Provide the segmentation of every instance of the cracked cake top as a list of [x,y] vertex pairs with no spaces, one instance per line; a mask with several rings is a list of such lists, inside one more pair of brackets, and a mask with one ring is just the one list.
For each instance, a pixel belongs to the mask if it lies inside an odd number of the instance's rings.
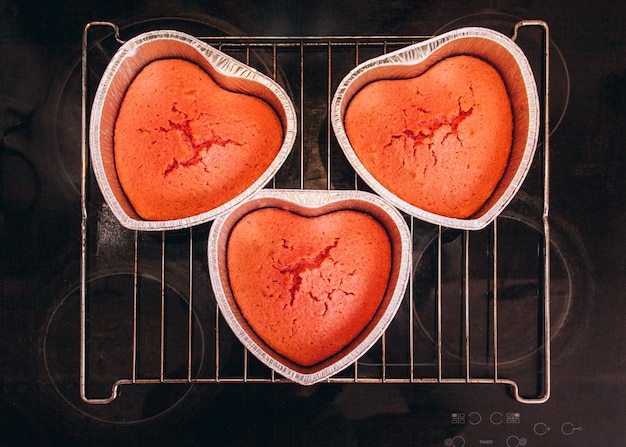
[[351,145],[362,164],[385,188],[403,200],[428,212],[455,218],[465,218],[477,211],[493,192],[506,167],[511,149],[513,126],[511,103],[503,81],[496,69],[487,62],[472,56],[461,55],[449,57],[438,62],[421,75],[407,79],[386,79],[372,82],[355,94],[346,110],[344,120],[345,129]]
[[299,365],[310,366],[322,361],[339,352],[367,326],[379,307],[387,289],[391,268],[391,244],[387,232],[379,222],[367,213],[351,210],[341,210],[315,217],[304,217],[292,212],[276,208],[262,208],[246,214],[233,228],[228,240],[226,257],[229,281],[233,296],[242,314],[254,331],[274,350]]
[[122,188],[137,213],[145,220],[165,220],[185,218],[213,209],[236,197],[261,176],[278,154],[283,140],[282,126],[274,110],[260,98],[223,89],[204,71],[196,64],[180,59],[164,59],[155,61],[144,67],[130,85],[125,95],[115,124],[114,139],[115,165]]

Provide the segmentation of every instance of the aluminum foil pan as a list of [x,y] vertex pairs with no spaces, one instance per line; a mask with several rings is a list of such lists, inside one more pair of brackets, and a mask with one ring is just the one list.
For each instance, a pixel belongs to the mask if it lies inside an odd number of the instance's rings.
[[[324,380],[350,365],[371,348],[392,321],[403,298],[411,271],[411,255],[412,249],[410,232],[405,221],[398,211],[378,196],[361,191],[336,191],[262,190],[226,214],[218,217],[212,225],[208,241],[208,262],[210,275],[218,305],[227,323],[245,347],[263,363],[284,377],[302,385],[310,385]],[[367,213],[377,219],[387,231],[392,244],[392,268],[386,293],[374,317],[360,335],[337,354],[318,364],[308,367],[301,366],[280,355],[265,343],[252,329],[238,308],[230,287],[226,261],[226,250],[230,233],[235,224],[247,213],[266,207],[279,208],[291,211],[306,217],[313,217],[339,210],[351,209]]]
[[[297,130],[295,110],[286,92],[272,79],[201,41],[184,33],[168,30],[160,30],[141,34],[125,43],[112,58],[102,77],[94,98],[89,129],[90,152],[94,173],[105,200],[116,217],[124,227],[136,230],[168,230],[188,227],[208,221],[233,207],[264,186],[284,163],[294,143]],[[239,195],[220,206],[195,216],[176,220],[158,221],[145,220],[138,216],[123,191],[116,172],[113,153],[113,137],[115,122],[126,90],[139,72],[153,61],[167,58],[181,58],[195,63],[202,68],[219,84],[225,89],[258,97],[266,101],[276,112],[283,126],[283,143],[277,155],[265,172]]]
[[[474,230],[484,228],[507,206],[521,186],[530,168],[537,143],[540,124],[539,101],[536,85],[530,65],[522,50],[509,38],[498,32],[485,28],[470,27],[461,28],[367,61],[357,66],[343,79],[335,93],[331,107],[331,122],[339,143],[351,164],[368,185],[400,209],[415,217],[430,223],[452,228]],[[513,115],[513,142],[507,166],[502,177],[491,196],[472,216],[462,219],[431,213],[413,205],[396,196],[386,188],[363,166],[351,145],[344,128],[343,117],[347,107],[354,95],[367,84],[382,79],[404,79],[418,76],[443,59],[457,55],[471,55],[487,61],[497,69],[504,81],[511,102]]]

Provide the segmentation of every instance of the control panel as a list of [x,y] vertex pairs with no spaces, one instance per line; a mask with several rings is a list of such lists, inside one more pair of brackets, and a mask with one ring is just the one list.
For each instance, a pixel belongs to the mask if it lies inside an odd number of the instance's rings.
[[507,447],[524,447],[570,445],[579,445],[575,440],[584,430],[583,425],[577,421],[564,419],[560,420],[552,418],[543,421],[540,417],[525,417],[520,411],[470,411],[468,412],[454,412],[449,415],[450,429],[450,435],[442,440],[441,445],[445,447],[477,447],[484,446]]

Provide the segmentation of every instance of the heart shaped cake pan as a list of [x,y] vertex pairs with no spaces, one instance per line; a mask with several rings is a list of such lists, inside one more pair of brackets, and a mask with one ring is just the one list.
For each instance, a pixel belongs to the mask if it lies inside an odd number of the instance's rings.
[[[331,107],[331,121],[340,146],[356,171],[372,189],[403,211],[424,221],[451,228],[474,230],[484,228],[507,206],[521,186],[531,166],[537,143],[540,124],[539,102],[537,88],[529,62],[521,49],[509,37],[487,28],[469,27],[452,31],[367,61],[357,66],[343,79],[335,93]],[[347,108],[356,94],[369,84],[381,80],[395,80],[419,77],[440,61],[452,57],[461,55],[473,56],[487,62],[494,67],[502,79],[511,104],[513,130],[510,154],[502,175],[490,196],[473,214],[463,218],[446,216],[427,211],[408,202],[394,194],[375,177],[375,173],[369,172],[357,155],[347,135],[344,120]]]
[[[184,228],[209,221],[231,208],[264,186],[284,163],[294,143],[297,131],[295,110],[291,101],[283,88],[270,78],[192,36],[174,30],[160,30],[141,34],[123,44],[111,60],[100,81],[93,103],[89,128],[90,155],[95,176],[107,204],[123,226],[135,230],[155,231]],[[241,193],[221,205],[202,213],[175,220],[147,220],[140,217],[134,209],[124,192],[117,174],[114,156],[114,128],[123,99],[130,85],[143,68],[155,61],[165,59],[183,59],[194,63],[202,69],[223,89],[256,97],[270,105],[278,117],[283,129],[283,142],[277,154],[267,169]]]
[[[226,322],[245,347],[263,363],[285,378],[303,385],[310,385],[324,380],[355,362],[373,346],[392,321],[404,296],[411,269],[411,239],[408,226],[398,210],[376,195],[358,191],[328,191],[268,190],[264,189],[214,221],[211,228],[208,241],[208,263],[216,300]],[[267,208],[285,210],[305,218],[320,218],[336,211],[353,210],[370,216],[383,227],[389,239],[391,256],[389,275],[384,293],[371,318],[365,325],[364,329],[345,346],[329,357],[309,366],[304,366],[280,354],[258,335],[244,316],[234,296],[227,261],[227,252],[230,236],[237,223],[253,212]],[[251,263],[249,258],[240,261]],[[266,259],[269,264],[274,260]]]

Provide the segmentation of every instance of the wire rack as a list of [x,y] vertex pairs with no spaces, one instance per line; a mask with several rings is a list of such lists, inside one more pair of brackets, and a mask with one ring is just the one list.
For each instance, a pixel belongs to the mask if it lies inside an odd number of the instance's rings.
[[[80,321],[80,399],[89,404],[108,404],[117,398],[121,386],[153,384],[282,383],[289,381],[261,364],[237,343],[214,302],[207,267],[202,262],[210,223],[183,231],[146,234],[121,228],[106,211],[90,171],[88,148],[89,110],[94,64],[90,54],[94,30],[105,31],[118,47],[123,42],[117,25],[107,22],[91,22],[84,28],[82,58],[82,127]],[[345,370],[327,379],[328,383],[485,384],[506,384],[516,402],[541,404],[550,398],[550,251],[549,202],[549,28],[542,21],[522,21],[515,24],[512,39],[516,40],[520,32],[537,32],[542,35],[538,50],[540,66],[535,70],[539,80],[543,133],[533,165],[538,171],[538,195],[543,203],[534,222],[538,235],[536,246],[536,298],[528,311],[535,321],[526,356],[530,369],[502,358],[509,338],[501,335],[508,322],[502,320],[499,266],[506,235],[499,229],[507,223],[506,212],[483,231],[451,231],[405,216],[414,240],[414,267],[401,310],[386,333],[367,354]],[[298,139],[286,167],[273,178],[267,188],[333,189],[346,188],[367,189],[340,157],[328,118],[334,88],[349,69],[366,59],[432,36],[236,37],[198,37],[207,43],[265,72],[283,85],[298,106]],[[99,288],[93,284],[104,276],[98,273],[107,260],[125,258],[125,267],[112,270],[126,272],[128,287],[103,307],[96,303]],[[427,291],[417,277],[425,258],[430,259],[431,281]],[[103,378],[101,362],[110,357],[116,359],[117,368]],[[475,323],[474,308],[485,306],[481,323]],[[486,273],[478,278],[475,269],[477,256]],[[530,392],[522,392],[519,383],[533,382]],[[450,249],[450,234],[454,235],[454,246]],[[124,319],[123,330],[116,329]]]

